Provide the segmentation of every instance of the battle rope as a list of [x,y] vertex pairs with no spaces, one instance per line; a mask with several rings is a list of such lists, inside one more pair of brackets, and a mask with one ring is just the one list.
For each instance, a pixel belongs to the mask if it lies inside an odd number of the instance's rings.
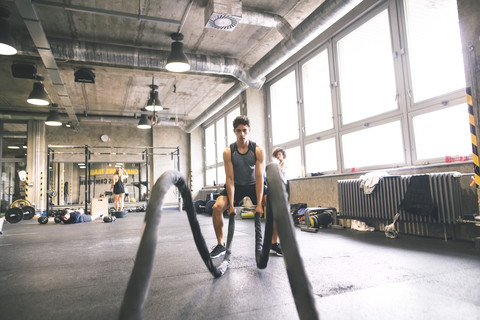
[[178,188],[184,201],[184,205],[197,249],[201,257],[211,274],[216,278],[224,274],[228,267],[231,254],[231,246],[235,225],[235,215],[231,215],[229,219],[226,253],[222,263],[217,269],[213,263],[207,246],[201,232],[190,191],[187,187],[185,180],[178,171],[171,170],[165,172],[157,181],[152,190],[150,199],[147,206],[142,235],[133,270],[125,293],[120,312],[120,319],[142,319],[142,314],[144,305],[147,299],[156,248],[158,228],[161,216],[164,199],[167,192],[174,185]]
[[316,310],[315,303],[310,284],[308,280],[298,248],[295,236],[293,224],[289,209],[288,196],[286,189],[286,182],[279,165],[276,163],[271,163],[266,166],[266,173],[268,185],[268,206],[273,213],[281,243],[283,254],[291,289],[300,319],[319,319],[318,314]]
[[[158,179],[153,188],[146,212],[143,231],[133,270],[122,302],[119,319],[142,319],[142,312],[147,299],[156,248],[158,228],[161,216],[163,203],[166,194],[173,184],[181,193],[196,246],[202,259],[210,272],[216,278],[224,274],[229,265],[231,254],[231,247],[235,225],[235,214],[230,215],[225,256],[220,266],[216,268],[212,261],[198,222],[191,194],[184,179],[179,172],[172,170],[166,172]],[[273,217],[274,215],[282,245],[287,272],[298,313],[301,319],[318,319],[313,297],[298,250],[294,235],[292,222],[290,217],[285,184],[278,165],[267,165],[267,175],[269,186],[264,243],[262,247],[260,215],[255,213],[255,254],[258,268],[265,268],[268,261],[268,255],[271,245],[271,238],[273,230]]]
[[[262,237],[261,228],[260,215],[257,211],[254,216],[255,232],[255,255],[257,267],[260,269],[266,268],[268,261],[269,257],[269,253],[271,246],[271,241],[273,230],[273,215],[270,207],[267,202],[267,207],[265,229],[265,234],[262,247]],[[268,196],[267,201],[268,203]]]

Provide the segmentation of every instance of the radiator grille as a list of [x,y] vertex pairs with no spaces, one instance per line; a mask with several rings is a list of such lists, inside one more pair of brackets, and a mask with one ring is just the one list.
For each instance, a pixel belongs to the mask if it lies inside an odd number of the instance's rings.
[[461,174],[453,172],[447,172],[445,173],[436,173],[428,174],[432,200],[437,209],[434,217],[417,215],[409,213],[403,210],[398,210],[399,203],[404,199],[408,184],[413,175],[391,176],[382,177],[371,194],[365,194],[361,186],[361,179],[338,180],[339,211],[341,216],[358,219],[364,218],[384,220],[392,220],[397,211],[401,213],[399,221],[427,223],[437,223],[454,224],[458,219],[462,217],[462,193],[460,185]]

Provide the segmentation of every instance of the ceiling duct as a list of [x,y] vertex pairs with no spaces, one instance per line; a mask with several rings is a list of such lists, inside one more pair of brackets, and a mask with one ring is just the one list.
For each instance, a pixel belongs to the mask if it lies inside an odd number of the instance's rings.
[[209,0],[206,7],[205,12],[205,27],[210,28],[216,29],[220,30],[231,31],[235,28],[242,18],[242,5],[241,0]]

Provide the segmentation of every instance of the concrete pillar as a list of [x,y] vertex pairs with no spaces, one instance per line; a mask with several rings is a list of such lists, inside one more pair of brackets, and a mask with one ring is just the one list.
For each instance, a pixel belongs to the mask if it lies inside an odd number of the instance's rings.
[[29,200],[35,208],[37,213],[42,213],[46,211],[47,192],[48,188],[47,183],[47,178],[48,168],[46,167],[47,153],[47,148],[45,134],[45,126],[44,121],[32,120],[28,121],[27,144],[27,170],[29,178],[29,193],[28,198]]

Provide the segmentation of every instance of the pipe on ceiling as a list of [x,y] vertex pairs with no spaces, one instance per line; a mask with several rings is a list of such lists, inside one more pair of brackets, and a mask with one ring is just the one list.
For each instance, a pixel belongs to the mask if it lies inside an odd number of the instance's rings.
[[[77,116],[80,123],[100,123],[123,124],[138,124],[140,118],[131,117],[129,118],[117,116],[101,116],[93,115],[95,116],[88,115]],[[159,126],[178,127],[183,129],[184,125],[184,121],[179,121],[177,122],[173,120],[160,120],[154,125]]]
[[[120,66],[160,70],[164,70],[170,51],[164,51],[115,45],[96,43],[91,42],[49,38],[49,45],[55,59],[60,60],[67,60],[75,62],[85,62],[95,64]],[[234,77],[251,87],[259,90],[263,84],[264,79],[253,79],[246,70],[245,65],[237,59],[220,56],[211,56],[196,54],[186,54],[191,65],[190,72],[225,75]],[[22,45],[19,51],[24,55],[29,55],[34,56],[38,55],[37,47],[22,41]],[[15,40],[20,43],[20,35],[18,35]]]
[[[140,118],[134,117],[112,116],[90,115],[76,115],[78,121],[84,123],[100,123],[123,124],[138,124]],[[7,114],[0,114],[0,119],[7,120],[32,120],[45,121],[50,113],[44,113],[38,112],[32,113],[28,113],[17,111],[12,111]],[[184,121],[179,121],[160,119],[156,124],[157,126],[161,126],[178,127],[184,130]],[[60,114],[61,121],[66,123],[70,121],[69,117],[64,114]]]
[[239,23],[244,24],[267,27],[270,28],[275,28],[284,38],[289,36],[292,31],[292,27],[291,26],[286,19],[279,15],[263,12],[256,11],[252,9],[248,9],[244,7],[242,10],[242,17]]

